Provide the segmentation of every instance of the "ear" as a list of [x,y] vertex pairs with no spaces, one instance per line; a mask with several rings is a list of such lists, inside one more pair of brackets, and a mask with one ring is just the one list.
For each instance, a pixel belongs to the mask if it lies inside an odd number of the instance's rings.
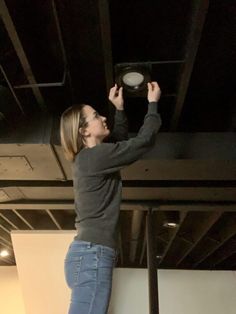
[[87,137],[91,134],[87,131],[86,127],[85,129],[81,127],[79,128],[79,132],[82,136]]

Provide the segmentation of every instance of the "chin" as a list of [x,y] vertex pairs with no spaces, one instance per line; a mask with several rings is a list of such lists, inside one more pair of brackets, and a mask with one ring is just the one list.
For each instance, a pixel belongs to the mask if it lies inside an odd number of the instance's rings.
[[105,130],[107,131],[104,137],[104,139],[108,139],[107,138],[110,134],[110,130],[109,129]]

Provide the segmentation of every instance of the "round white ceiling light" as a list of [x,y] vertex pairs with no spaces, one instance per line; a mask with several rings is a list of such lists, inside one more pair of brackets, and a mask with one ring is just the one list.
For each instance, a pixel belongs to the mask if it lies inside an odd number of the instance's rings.
[[164,227],[169,228],[176,228],[178,225],[178,223],[174,222],[164,222],[163,225]]
[[7,257],[9,254],[10,253],[6,250],[1,250],[0,252],[0,256],[3,257]]
[[126,85],[134,88],[137,87],[143,83],[144,79],[144,75],[138,72],[136,72],[132,71],[134,72],[129,72],[125,74],[124,75],[122,78],[123,81]]

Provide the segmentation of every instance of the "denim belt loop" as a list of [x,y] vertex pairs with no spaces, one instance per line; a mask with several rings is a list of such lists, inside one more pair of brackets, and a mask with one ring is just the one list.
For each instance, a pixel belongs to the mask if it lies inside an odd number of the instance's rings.
[[87,244],[87,247],[88,249],[92,247],[92,243],[91,242]]

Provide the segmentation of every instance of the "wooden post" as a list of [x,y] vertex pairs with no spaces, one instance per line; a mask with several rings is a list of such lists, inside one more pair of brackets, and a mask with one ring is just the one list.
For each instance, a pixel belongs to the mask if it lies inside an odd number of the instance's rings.
[[158,288],[158,276],[156,258],[155,247],[154,232],[154,228],[153,224],[152,213],[150,209],[146,217],[147,243],[147,261],[148,271],[149,293],[149,313],[152,314],[159,314],[159,307]]

